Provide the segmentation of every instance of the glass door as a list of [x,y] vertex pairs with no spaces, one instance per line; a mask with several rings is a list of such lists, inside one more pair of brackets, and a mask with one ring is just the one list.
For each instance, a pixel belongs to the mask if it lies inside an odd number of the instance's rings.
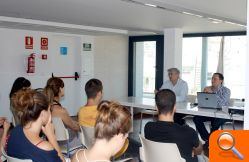
[[[137,40],[130,41],[130,47],[131,47],[129,57],[129,67],[133,67],[131,68],[133,69],[129,68],[129,96],[141,97],[146,98],[153,98],[154,96],[154,90],[159,87],[158,86],[158,82],[160,87],[162,83],[163,59],[163,50],[162,48],[163,42],[161,42],[157,39],[142,39],[142,37],[137,37],[141,39]],[[164,39],[160,39],[161,41]]]
[[134,82],[135,92],[134,96],[141,97],[153,97],[155,86],[155,77],[156,51],[156,41],[145,41],[143,42],[134,42],[134,48],[135,66],[135,70],[133,74]]

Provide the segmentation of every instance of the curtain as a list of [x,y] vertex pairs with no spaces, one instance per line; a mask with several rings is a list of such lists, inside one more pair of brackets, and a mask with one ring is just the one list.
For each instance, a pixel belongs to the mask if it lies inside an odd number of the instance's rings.
[[218,60],[219,58],[217,68],[217,72],[223,74],[224,72],[224,36],[222,36],[220,44],[219,56]]

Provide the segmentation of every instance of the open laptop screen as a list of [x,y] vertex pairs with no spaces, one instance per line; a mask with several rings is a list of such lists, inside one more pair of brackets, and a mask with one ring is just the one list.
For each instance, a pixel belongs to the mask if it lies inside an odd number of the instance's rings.
[[198,106],[202,108],[221,108],[218,106],[218,102],[217,97],[215,93],[197,92],[197,94]]

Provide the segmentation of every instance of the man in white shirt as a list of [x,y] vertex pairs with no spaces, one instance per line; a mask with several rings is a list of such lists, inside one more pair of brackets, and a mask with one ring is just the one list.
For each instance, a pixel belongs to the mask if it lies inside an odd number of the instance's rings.
[[169,80],[168,80],[165,82],[163,84],[160,89],[169,89],[173,91],[175,93],[176,97],[176,102],[182,102],[187,101],[188,89],[188,87],[187,82],[181,79],[180,78],[180,71],[176,68],[171,68],[167,70],[169,71],[168,72]]
[[[169,89],[173,91],[175,93],[176,97],[176,102],[183,102],[187,101],[188,89],[188,87],[187,82],[181,79],[180,78],[180,71],[176,68],[172,68],[168,69],[168,74],[169,80],[168,80],[165,82],[163,84],[160,89],[160,90],[165,89]],[[174,122],[180,124],[180,125],[184,125],[186,124],[184,119],[182,118],[186,116],[185,114],[180,114],[178,113],[174,115]]]

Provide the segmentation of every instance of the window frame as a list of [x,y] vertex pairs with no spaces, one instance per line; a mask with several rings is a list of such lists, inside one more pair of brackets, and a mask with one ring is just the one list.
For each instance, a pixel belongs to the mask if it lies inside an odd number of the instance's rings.
[[145,36],[130,36],[129,38],[129,42],[128,61],[128,96],[134,96],[134,84],[133,80],[134,64],[134,51],[133,46],[135,42],[154,41],[156,41],[156,72],[155,87],[156,89],[161,88],[158,86],[161,86],[163,82],[163,75],[164,57],[164,36],[162,35],[149,35]]

